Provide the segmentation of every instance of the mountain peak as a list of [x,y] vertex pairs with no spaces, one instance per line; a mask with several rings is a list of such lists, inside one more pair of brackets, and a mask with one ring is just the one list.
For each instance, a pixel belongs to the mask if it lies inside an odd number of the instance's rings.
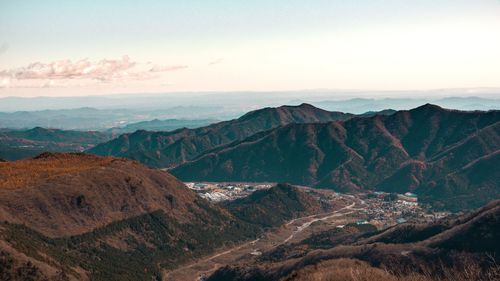
[[257,116],[263,113],[274,112],[274,111],[285,110],[289,111],[304,110],[312,110],[320,112],[323,112],[324,110],[307,103],[303,103],[299,105],[284,105],[277,107],[267,107],[248,112],[248,113],[244,114],[240,119],[245,119]]
[[318,108],[313,105],[308,103],[301,103],[301,104],[296,106],[286,105],[283,107],[289,107],[304,108]]
[[410,111],[445,111],[447,110],[437,105],[429,103],[427,103],[423,105],[416,108]]
[[43,132],[43,131],[47,131],[50,130],[39,126],[35,126],[37,127],[34,127],[28,131],[34,131],[34,132],[38,131]]

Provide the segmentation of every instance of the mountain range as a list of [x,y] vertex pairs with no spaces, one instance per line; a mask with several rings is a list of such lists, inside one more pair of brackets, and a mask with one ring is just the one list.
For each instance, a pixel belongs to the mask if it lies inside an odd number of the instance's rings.
[[95,131],[75,131],[69,130],[51,129],[38,127],[27,130],[0,129],[0,158],[7,160],[16,160],[24,158],[30,158],[47,151],[56,152],[80,152],[90,148],[98,144],[109,140],[112,138],[111,134]]
[[390,115],[377,115],[370,117],[354,117],[347,120],[319,123],[293,123],[258,133],[244,139],[219,146],[204,152],[194,159],[171,170],[174,175],[185,181],[248,181],[281,182],[333,189],[344,192],[371,190],[402,193],[410,191],[417,193],[423,202],[430,203],[439,208],[458,210],[465,208],[476,208],[499,196],[500,169],[485,169],[500,166],[500,111],[461,111],[445,109],[428,104],[408,111],[399,111]]
[[171,131],[182,128],[196,128],[209,125],[218,122],[216,119],[168,119],[164,120],[155,119],[148,121],[144,121],[133,123],[127,124],[121,127],[114,127],[105,131],[115,135],[126,133],[132,133],[138,130],[155,131]]
[[[6,128],[20,130],[24,130],[36,127],[54,128],[64,130],[86,130],[101,131],[105,132],[115,127],[115,130],[131,125],[126,131],[136,128],[155,126],[159,125],[165,129],[188,127],[194,126],[199,123],[205,125],[213,123],[207,120],[225,120],[241,114],[241,112],[224,114],[220,113],[223,109],[222,107],[206,106],[170,106],[157,109],[138,109],[124,108],[106,109],[90,107],[81,107],[81,103],[78,107],[71,107],[64,109],[51,109],[22,111],[18,111],[20,107],[14,106],[17,111],[0,112],[0,128]],[[148,121],[156,119],[161,120],[166,124],[161,125],[156,122],[149,123]],[[0,99],[0,111],[3,104],[7,98]],[[196,112],[197,119],[193,120],[193,112]],[[33,102],[38,108],[36,97]],[[48,104],[53,103],[52,99],[48,99]],[[205,120],[205,122],[201,121],[196,120]],[[175,125],[179,122],[179,126]]]
[[284,106],[276,108],[266,108],[250,112],[237,119],[221,122],[195,129],[181,129],[169,132],[150,132],[141,130],[131,134],[124,134],[115,139],[92,148],[88,152],[97,155],[123,157],[136,160],[149,166],[162,168],[176,166],[186,161],[193,159],[206,151],[221,145],[244,139],[257,133],[284,125],[294,123],[326,122],[334,120],[346,120],[354,115],[338,112],[332,112],[319,109],[307,104],[303,104],[299,106]]

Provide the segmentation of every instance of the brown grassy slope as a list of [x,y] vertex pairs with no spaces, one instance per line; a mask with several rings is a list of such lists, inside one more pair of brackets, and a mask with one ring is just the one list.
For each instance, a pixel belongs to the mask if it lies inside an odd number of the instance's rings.
[[135,162],[122,159],[76,154],[55,154],[42,156],[36,159],[13,162],[1,163],[0,220],[26,225],[48,236],[64,236],[80,234],[113,222],[155,211],[162,210],[170,216],[181,222],[190,220],[189,206],[196,200],[196,195],[187,189],[182,183],[166,172],[149,169]]
[[35,185],[41,181],[57,177],[62,175],[82,172],[97,167],[103,167],[108,165],[117,158],[100,158],[89,155],[81,154],[58,154],[44,153],[33,159],[22,160],[13,162],[4,162],[0,164],[0,189],[13,189],[22,188]]
[[398,280],[393,275],[379,268],[375,268],[364,262],[356,260],[344,259],[339,259],[337,260],[332,260],[319,263],[319,264],[307,266],[300,270],[282,278],[283,281],[318,281],[322,280],[335,281],[346,281],[350,280],[355,281],[375,281],[379,280],[390,281]]
[[309,265],[298,271],[294,272],[279,280],[284,281],[468,281],[473,280],[494,281],[498,276],[500,268],[493,268],[486,277],[480,267],[472,261],[459,268],[442,268],[442,276],[435,276],[429,272],[425,271],[419,273],[415,272],[410,274],[404,275],[395,274],[386,270],[374,267],[367,263],[359,260],[347,259],[336,259],[321,262],[313,265]]
[[[33,160],[7,163],[3,168],[14,178],[21,178],[30,185],[0,189],[0,253],[5,253],[5,262],[0,259],[0,277],[2,267],[10,266],[6,274],[6,280],[56,280],[57,275],[62,272],[74,280],[118,280],[122,281],[157,280],[165,268],[174,268],[180,264],[201,256],[210,254],[216,247],[233,246],[235,242],[255,237],[262,232],[258,227],[242,222],[223,209],[199,197],[167,172],[150,169],[131,160],[76,154],[46,154]],[[34,274],[31,279],[17,279],[17,273]],[[28,262],[34,265],[27,267],[22,266]]]

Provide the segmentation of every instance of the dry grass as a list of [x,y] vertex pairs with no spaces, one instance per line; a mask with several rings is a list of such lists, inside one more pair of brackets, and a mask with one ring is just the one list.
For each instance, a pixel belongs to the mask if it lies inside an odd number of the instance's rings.
[[109,164],[117,158],[105,157],[106,158],[89,155],[75,154],[49,154],[35,159],[21,160],[13,162],[0,162],[0,189],[15,189],[29,186],[42,180],[66,174],[76,173],[98,167],[103,167]]
[[322,263],[307,266],[300,270],[296,271],[281,279],[281,281],[495,281],[500,280],[500,266],[494,264],[487,270],[482,269],[477,263],[470,261],[465,264],[452,268],[441,266],[438,275],[435,270],[425,270],[421,273],[399,274],[371,266],[367,263],[362,261],[351,259],[335,259],[321,262]]
[[350,280],[355,281],[360,281],[383,280],[389,281],[396,280],[394,276],[387,272],[381,269],[372,267],[365,262],[349,259],[336,259],[322,262],[318,264],[307,266],[300,270],[291,274],[288,276],[282,279],[282,281],[346,281]]

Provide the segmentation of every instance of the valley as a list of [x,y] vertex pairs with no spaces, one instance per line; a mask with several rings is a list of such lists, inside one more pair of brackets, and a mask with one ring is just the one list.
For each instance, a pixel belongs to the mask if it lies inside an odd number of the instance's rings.
[[291,220],[276,229],[271,230],[263,234],[255,240],[250,241],[229,249],[222,249],[215,252],[215,254],[210,256],[188,264],[170,272],[165,272],[162,280],[166,281],[187,280],[203,280],[220,267],[236,261],[243,260],[249,256],[258,256],[265,252],[269,251],[285,243],[290,243],[307,235],[310,230],[311,225],[315,222],[321,221],[334,227],[341,223],[345,224],[349,221],[355,220],[346,216],[352,214],[351,209],[355,207],[362,207],[361,202],[356,203],[352,198],[340,196],[334,203],[338,204],[338,200],[343,201],[342,204],[350,204],[327,213],[311,215],[294,219]]
[[[345,228],[356,227],[369,232],[381,231],[403,222],[398,220],[404,218],[404,222],[411,221],[413,223],[429,223],[445,217],[449,214],[418,207],[411,208],[402,200],[386,201],[373,195],[381,196],[378,194],[342,194],[329,190],[320,190],[307,187],[299,187],[319,199],[337,207],[327,213],[319,213],[292,219],[280,226],[270,229],[254,240],[240,244],[230,248],[222,248],[215,251],[212,255],[202,258],[181,266],[171,271],[164,271],[162,280],[167,281],[185,280],[187,281],[204,280],[218,269],[228,264],[237,263],[252,258],[257,258],[264,253],[272,251],[281,246],[288,244],[299,243],[318,233],[332,231]],[[245,183],[231,183],[231,185],[245,185]],[[217,186],[227,183],[210,183]],[[383,217],[374,215],[384,213]]]

